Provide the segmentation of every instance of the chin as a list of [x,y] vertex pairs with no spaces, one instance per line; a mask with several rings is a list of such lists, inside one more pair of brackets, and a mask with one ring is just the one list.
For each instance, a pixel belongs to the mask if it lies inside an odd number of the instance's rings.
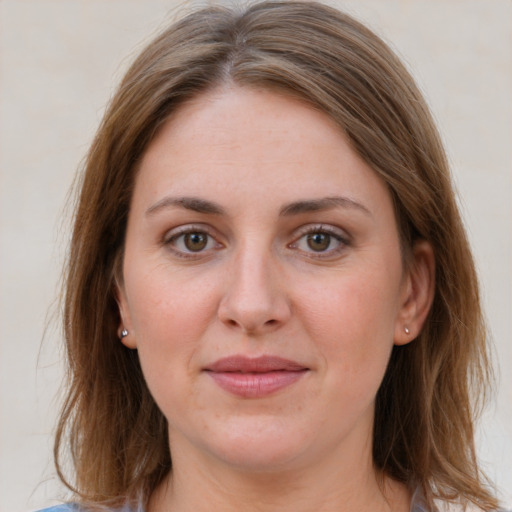
[[260,474],[290,471],[296,469],[302,466],[307,466],[306,462],[301,464],[303,447],[295,446],[285,446],[274,443],[265,444],[256,442],[237,444],[219,454],[223,463],[241,472],[248,473]]
[[253,418],[245,418],[241,421],[231,422],[223,428],[216,428],[214,438],[200,440],[201,446],[195,446],[221,463],[244,472],[263,473],[294,468],[304,456],[310,443],[304,436],[298,435],[301,429],[293,428],[283,428],[282,420],[258,421]]

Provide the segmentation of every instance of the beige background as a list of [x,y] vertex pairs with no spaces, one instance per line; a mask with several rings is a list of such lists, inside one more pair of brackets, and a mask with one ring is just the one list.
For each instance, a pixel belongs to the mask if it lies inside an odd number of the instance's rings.
[[[20,512],[48,505],[62,497],[51,463],[51,435],[55,417],[56,392],[62,379],[58,324],[55,320],[59,276],[69,232],[64,207],[74,172],[84,155],[106,103],[130,56],[163,25],[174,9],[170,0],[0,0],[0,416],[0,512]],[[502,367],[497,399],[488,409],[479,432],[479,452],[486,468],[512,506],[512,89],[512,0],[341,0],[336,3],[370,24],[398,50],[418,79],[430,103],[443,133],[461,194],[461,203],[474,247],[482,279],[486,309],[496,346],[496,358]]]

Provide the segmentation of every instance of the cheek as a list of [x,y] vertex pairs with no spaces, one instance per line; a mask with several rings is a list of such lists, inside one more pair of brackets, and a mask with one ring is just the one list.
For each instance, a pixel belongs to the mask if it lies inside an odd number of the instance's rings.
[[182,340],[183,345],[203,328],[203,324],[211,316],[214,309],[213,299],[214,284],[207,278],[193,280],[187,274],[168,267],[164,262],[151,267],[145,272],[140,272],[141,266],[133,265],[138,271],[132,275],[128,273],[125,278],[126,282],[127,294],[131,299],[129,306],[134,329],[141,343],[160,343],[165,340],[174,341]]
[[138,355],[144,377],[151,394],[160,409],[168,419],[172,418],[172,411],[181,411],[186,409],[193,397],[192,390],[187,387],[193,375],[195,356],[198,350],[199,313],[197,308],[193,308],[172,288],[166,289],[146,281],[132,308]]
[[165,396],[166,390],[181,387],[187,382],[187,377],[193,373],[197,360],[196,355],[201,348],[201,339],[210,322],[215,309],[212,299],[212,290],[206,281],[201,286],[171,272],[163,265],[159,265],[146,272],[126,273],[125,278],[127,294],[130,298],[129,311],[141,365],[148,384],[157,401],[159,396]]
[[[397,310],[398,289],[395,282],[391,283],[386,277],[373,273],[369,273],[365,276],[353,275],[317,289],[310,287],[303,308],[302,318],[311,338],[315,340],[324,365],[337,368],[330,375],[348,385],[362,379],[378,386],[384,374],[393,344],[394,327]],[[365,391],[365,386],[360,386],[361,391]]]

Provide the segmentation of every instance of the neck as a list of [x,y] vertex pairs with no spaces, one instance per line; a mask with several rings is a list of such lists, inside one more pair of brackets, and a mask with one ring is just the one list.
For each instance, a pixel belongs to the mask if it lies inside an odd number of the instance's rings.
[[321,464],[309,463],[303,467],[283,468],[266,471],[250,471],[225,465],[216,461],[196,461],[190,453],[181,458],[179,451],[173,451],[173,470],[151,497],[148,512],[205,512],[215,510],[226,512],[236,511],[253,512],[351,512],[355,510],[363,512],[409,512],[411,495],[407,488],[376,471],[372,463],[371,454],[355,465],[349,456],[346,464],[340,464],[340,456],[333,456],[329,460],[323,459]]

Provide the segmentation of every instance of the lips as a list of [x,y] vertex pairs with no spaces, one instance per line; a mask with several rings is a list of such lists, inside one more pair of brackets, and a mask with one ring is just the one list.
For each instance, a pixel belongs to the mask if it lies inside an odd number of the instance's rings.
[[249,358],[245,356],[232,356],[218,360],[212,364],[207,366],[204,370],[214,381],[222,389],[236,396],[246,398],[261,398],[272,394],[295,383],[303,377],[310,369],[297,362],[274,356],[262,356],[255,358]]

